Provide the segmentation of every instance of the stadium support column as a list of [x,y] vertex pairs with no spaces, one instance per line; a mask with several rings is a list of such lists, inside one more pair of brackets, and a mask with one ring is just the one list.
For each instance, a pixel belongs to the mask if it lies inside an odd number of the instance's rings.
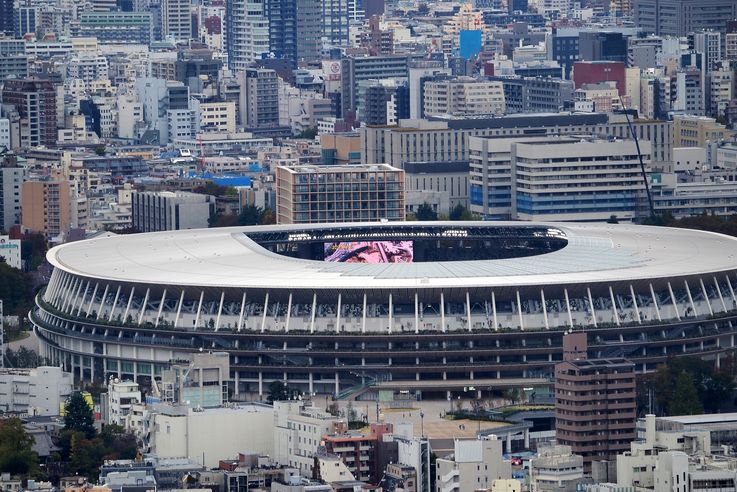
[[589,287],[587,287],[587,294],[593,322],[594,327],[596,328],[597,326],[596,312],[595,309],[592,296],[591,291]]
[[184,299],[185,291],[186,290],[182,289],[177,307],[176,313],[173,325],[174,328],[176,328],[178,324]]
[[165,289],[164,288],[160,302],[160,304],[155,321],[155,327],[159,327],[158,326],[161,316],[163,309],[165,303],[167,290]]
[[263,398],[263,372],[259,370],[258,375],[258,393],[260,398]]
[[78,277],[71,276],[70,280],[65,290],[65,294],[62,301],[60,310],[64,312],[69,301],[72,296],[72,293],[78,282],[80,281]]
[[470,295],[468,289],[466,292],[466,299],[467,321],[467,327],[468,331],[472,331],[472,321],[471,312]]
[[269,294],[268,290],[265,295],[264,306],[264,308],[260,330],[262,334],[265,330],[266,319],[268,310]]
[[516,297],[518,314],[519,322],[519,326],[520,330],[524,330],[523,316],[522,311],[521,299],[520,298],[519,290],[516,290]]
[[697,316],[695,305],[687,280],[684,280],[684,284],[687,292],[687,294],[692,311],[693,318]]
[[197,327],[198,329],[201,312],[201,310],[204,298],[204,290],[202,290],[199,299],[196,315],[194,324],[194,328],[196,331]]
[[116,310],[119,299],[122,286],[119,284],[117,288],[116,293],[114,297],[114,300],[111,311],[108,318],[108,322],[112,321]]
[[145,313],[150,293],[150,288],[147,288],[146,293],[144,296],[144,298],[139,315],[138,323],[136,323],[140,326],[143,320]]
[[446,332],[445,313],[445,309],[444,294],[442,291],[440,294],[440,298],[441,320],[441,330],[444,334]]
[[337,399],[337,397],[340,391],[339,374],[337,370],[336,369],[335,376],[335,395]]
[[392,293],[389,293],[389,308],[388,319],[389,323],[388,332],[392,334],[393,324],[393,300]]
[[135,287],[133,286],[130,293],[129,298],[127,302],[126,308],[124,312],[123,319],[123,323],[127,323],[128,314],[131,306],[135,291]]
[[215,331],[219,330],[220,323],[225,294],[223,289],[221,293],[219,305],[215,324]]
[[239,386],[239,379],[240,379],[238,370],[235,371],[234,384],[234,394],[236,397],[240,395]]
[[97,292],[99,288],[99,282],[96,282],[95,287],[93,290],[93,292],[88,304],[86,311],[86,316],[89,316],[91,312],[92,308]]
[[572,316],[570,305],[569,297],[568,293],[567,288],[564,288],[564,294],[569,323],[569,325],[572,329],[573,325]]
[[497,317],[497,312],[495,298],[495,293],[496,292],[492,291],[491,301],[492,305],[492,309],[494,328],[495,331],[498,331],[499,327]]
[[82,284],[82,280],[78,279],[76,283],[73,286],[71,290],[72,294],[71,294],[67,303],[66,308],[69,308],[70,312],[73,312],[73,307],[75,304]]
[[713,278],[717,291],[719,297],[723,308],[723,312],[727,312],[728,310],[718,282],[716,276],[713,277]]
[[342,306],[342,293],[340,292],[339,291],[337,304],[336,323],[336,333],[340,333],[341,314]]
[[737,297],[735,294],[735,292],[730,280],[729,275],[725,275],[726,281],[727,279],[727,284],[729,288],[731,296],[735,306],[737,307]]
[[[658,321],[662,321],[658,304],[658,300],[651,282],[650,284],[649,282],[649,287],[654,306],[656,311],[656,315],[658,319]],[[690,298],[690,294],[689,292],[689,296]]]
[[106,283],[104,291],[98,307],[98,311],[97,314],[96,319],[99,320],[101,316],[105,301],[106,301],[109,290],[109,285],[110,284]]
[[671,284],[669,280],[667,284],[668,285],[669,293],[675,312],[677,320],[680,321],[681,319],[678,308],[678,305],[674,295],[674,292]]
[[310,329],[310,333],[314,333],[315,329],[315,321],[317,305],[316,292],[313,292],[313,297],[311,313]]
[[288,302],[287,314],[286,319],[285,330],[288,334],[289,330],[289,326],[291,317],[292,304],[293,296],[292,292],[289,293]]
[[549,330],[549,323],[546,304],[546,301],[544,293],[544,289],[540,288],[541,301],[544,318],[545,328]]
[[314,376],[312,372],[308,372],[308,391],[311,398],[314,394]]
[[611,284],[609,287],[609,291],[612,304],[612,309],[615,321],[617,326],[620,326],[620,320],[619,315],[617,309],[616,301]]
[[419,307],[418,294],[416,290],[414,295],[414,299],[415,325],[415,334],[419,334]]
[[714,314],[710,299],[709,298],[703,280],[703,278],[699,277],[699,281],[702,292],[709,311],[710,316],[713,316]]
[[362,319],[362,325],[361,332],[365,334],[366,328],[366,319],[367,299],[367,295],[365,291],[364,290],[363,298]]
[[[82,298],[78,306],[77,307],[77,311],[76,315],[79,316],[83,305],[84,305],[86,298],[86,296],[90,286],[90,281],[87,281],[87,284],[84,290]],[[72,313],[74,310],[74,305],[72,308]]]
[[246,299],[246,291],[244,291],[242,296],[242,300],[240,308],[239,317],[237,328],[239,332],[243,329],[242,328],[244,318],[244,314]]
[[640,314],[639,307],[637,303],[637,298],[634,291],[633,287],[630,283],[629,287],[632,300],[635,312],[636,318],[639,324],[643,323],[642,322]]

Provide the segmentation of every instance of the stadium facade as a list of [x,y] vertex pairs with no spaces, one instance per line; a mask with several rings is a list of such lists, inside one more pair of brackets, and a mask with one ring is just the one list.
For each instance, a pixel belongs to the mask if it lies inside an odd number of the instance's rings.
[[641,370],[650,370],[670,356],[700,356],[716,363],[735,347],[737,322],[737,239],[717,234],[688,230],[617,224],[554,224],[487,222],[400,223],[269,226],[178,231],[105,237],[62,245],[47,253],[54,271],[30,315],[40,339],[42,354],[86,380],[108,377],[155,377],[172,362],[203,350],[229,351],[236,394],[265,395],[271,381],[284,381],[307,392],[332,394],[369,384],[399,384],[429,390],[465,384],[489,389],[504,381],[549,377],[562,356],[562,336],[568,330],[586,330],[591,357],[626,357]]

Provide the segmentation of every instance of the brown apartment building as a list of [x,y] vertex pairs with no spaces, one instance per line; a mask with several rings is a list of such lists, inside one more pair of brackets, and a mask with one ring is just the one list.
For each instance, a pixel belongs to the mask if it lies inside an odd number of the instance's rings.
[[71,226],[71,209],[70,186],[69,181],[63,180],[49,180],[45,181],[27,181],[22,184],[21,219],[23,228],[42,233],[48,236],[57,236],[68,231]]
[[636,437],[636,396],[635,367],[632,362],[621,358],[587,359],[585,334],[580,332],[564,336],[564,361],[555,366],[555,399],[556,438],[558,443],[571,446],[573,453],[583,456],[585,469],[590,470],[592,461],[616,459],[616,454],[629,450],[630,444]]

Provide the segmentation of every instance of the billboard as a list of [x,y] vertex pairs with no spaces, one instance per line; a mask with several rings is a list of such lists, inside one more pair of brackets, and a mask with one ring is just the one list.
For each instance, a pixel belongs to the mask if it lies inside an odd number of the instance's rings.
[[356,242],[326,242],[324,245],[324,261],[329,262],[366,263],[411,263],[413,260],[413,241],[358,241]]
[[339,60],[323,60],[322,63],[323,73],[325,80],[332,81],[341,81],[342,70],[341,63]]
[[469,60],[479,55],[482,48],[482,30],[461,30],[459,36],[459,53],[462,58],[466,60]]

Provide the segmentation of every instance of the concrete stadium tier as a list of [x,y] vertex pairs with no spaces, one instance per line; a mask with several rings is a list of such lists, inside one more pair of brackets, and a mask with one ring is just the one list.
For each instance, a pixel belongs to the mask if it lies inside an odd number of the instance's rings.
[[[88,381],[111,375],[135,378],[158,376],[171,362],[203,350],[229,351],[236,393],[263,396],[271,381],[283,381],[311,393],[344,394],[369,386],[438,392],[465,386],[496,388],[525,379],[547,380],[562,353],[562,335],[568,330],[587,330],[591,357],[628,357],[641,370],[650,370],[670,356],[697,355],[716,362],[735,346],[737,327],[737,239],[699,231],[628,225],[479,222],[433,222],[246,227],[179,231],[105,237],[58,246],[47,253],[55,272],[30,314],[41,342],[42,354]],[[324,261],[326,243],[410,240],[414,252],[413,263],[353,263]]]

